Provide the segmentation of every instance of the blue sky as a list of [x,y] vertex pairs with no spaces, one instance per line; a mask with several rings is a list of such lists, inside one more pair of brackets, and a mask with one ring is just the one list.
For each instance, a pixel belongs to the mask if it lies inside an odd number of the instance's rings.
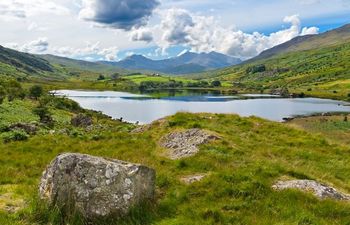
[[264,1],[250,0],[135,0],[0,0],[0,44],[17,50],[39,54],[51,54],[87,60],[103,60],[116,61],[133,54],[141,54],[154,59],[159,59],[173,57],[185,51],[202,52],[215,51],[244,59],[253,57],[262,51],[301,35],[314,34],[326,31],[341,26],[350,22],[350,0],[268,0]]

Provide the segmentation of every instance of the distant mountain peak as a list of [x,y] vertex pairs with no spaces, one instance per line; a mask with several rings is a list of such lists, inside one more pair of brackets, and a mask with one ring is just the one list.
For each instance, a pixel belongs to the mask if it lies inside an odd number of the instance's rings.
[[222,68],[238,64],[242,60],[235,58],[220,53],[214,52],[204,53],[198,53],[187,51],[182,54],[176,57],[162,60],[153,60],[146,57],[142,55],[132,55],[120,61],[112,64],[120,67],[125,69],[140,70],[153,71],[162,73],[175,74],[197,73],[209,70]]
[[131,55],[125,58],[126,59],[137,59],[135,60],[141,59],[145,59],[150,60],[150,59],[142,55],[138,54],[135,54]]

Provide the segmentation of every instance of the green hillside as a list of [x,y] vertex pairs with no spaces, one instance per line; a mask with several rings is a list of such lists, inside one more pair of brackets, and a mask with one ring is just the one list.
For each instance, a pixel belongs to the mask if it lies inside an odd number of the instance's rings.
[[123,69],[119,68],[115,66],[99,63],[73,59],[62,57],[51,55],[38,55],[38,57],[39,57],[46,60],[52,64],[62,68],[65,69],[72,71],[89,71],[99,73],[110,74],[117,73],[126,74],[131,73],[130,71]]
[[[319,35],[298,38],[269,50],[265,51],[259,56],[240,65],[209,73],[202,75],[205,77],[215,77],[222,80],[231,82],[234,88],[254,92],[281,92],[282,89],[290,92],[309,95],[342,99],[350,99],[350,26],[345,26],[341,28]],[[293,45],[297,39],[299,42]]]
[[9,49],[0,46],[0,75],[9,76],[19,76],[40,75],[53,72],[54,70],[53,66],[47,61],[30,54],[24,53]]
[[49,55],[35,55],[17,51],[0,46],[0,77],[10,77],[22,80],[28,81],[28,80],[41,82],[46,81],[66,81],[68,82],[72,80],[89,81],[96,81],[99,76],[102,75],[109,76],[113,74],[127,74],[131,72],[112,66],[110,66],[97,63],[83,61]]

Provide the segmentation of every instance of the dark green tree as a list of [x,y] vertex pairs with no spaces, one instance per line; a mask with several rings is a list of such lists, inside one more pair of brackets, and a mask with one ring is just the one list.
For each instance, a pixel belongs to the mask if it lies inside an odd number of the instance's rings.
[[221,82],[217,80],[213,81],[212,80],[211,85],[214,87],[221,87]]
[[105,80],[105,76],[103,75],[99,75],[98,80],[97,78],[98,81]]
[[31,87],[29,91],[29,96],[35,99],[37,99],[42,96],[44,91],[43,90],[42,86],[38,85],[35,85]]

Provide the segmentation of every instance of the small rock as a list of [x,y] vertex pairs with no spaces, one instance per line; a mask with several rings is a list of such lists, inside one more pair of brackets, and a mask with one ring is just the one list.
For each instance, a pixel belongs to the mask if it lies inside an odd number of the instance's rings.
[[20,129],[25,131],[27,134],[34,135],[37,133],[38,129],[37,125],[35,124],[18,123],[12,125],[8,128],[11,130],[16,130]]
[[206,177],[206,175],[190,175],[192,176],[188,176],[181,178],[181,181],[187,184],[190,184],[201,181],[202,179]]
[[92,118],[89,116],[83,114],[79,114],[75,116],[71,119],[71,124],[76,127],[88,127],[92,125],[93,123]]
[[337,200],[346,200],[346,201],[350,200],[350,196],[337,191],[335,188],[320,183],[312,180],[291,180],[287,181],[279,181],[274,185],[271,187],[276,190],[294,189],[298,189],[304,192],[312,192],[317,198],[322,199],[329,198]]
[[145,201],[154,199],[155,183],[155,171],[144,166],[116,160],[112,160],[81,154],[66,153],[58,156],[51,162],[42,176],[39,189],[40,197],[53,205],[61,207],[71,203],[86,218],[106,217],[116,215],[125,215],[131,208]]
[[178,159],[195,155],[199,151],[198,146],[202,144],[205,144],[213,140],[219,139],[219,137],[199,129],[191,129],[181,132],[175,132],[170,134],[163,138],[161,142],[161,146],[170,150],[169,154],[171,159]]

